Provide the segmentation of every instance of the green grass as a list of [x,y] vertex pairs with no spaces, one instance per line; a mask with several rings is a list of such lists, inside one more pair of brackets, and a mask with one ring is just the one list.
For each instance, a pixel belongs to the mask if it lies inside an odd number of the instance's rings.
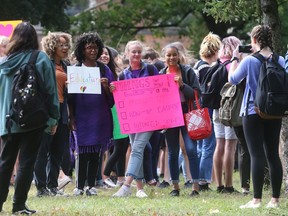
[[[27,204],[32,209],[37,209],[39,215],[68,216],[80,215],[91,216],[89,215],[106,216],[114,215],[125,216],[139,215],[150,216],[175,216],[182,215],[186,216],[207,215],[228,215],[226,216],[247,215],[259,216],[268,215],[288,215],[288,203],[287,196],[283,194],[280,208],[276,209],[266,209],[265,205],[270,201],[271,191],[269,190],[263,192],[263,200],[262,207],[258,209],[239,209],[239,206],[247,202],[252,199],[252,195],[245,196],[241,194],[225,195],[216,193],[214,184],[210,185],[213,191],[209,192],[202,192],[198,198],[194,198],[188,197],[192,189],[184,189],[182,186],[180,197],[169,197],[169,193],[172,188],[162,189],[149,187],[145,187],[145,191],[149,196],[149,198],[141,199],[135,197],[136,188],[133,188],[133,196],[126,198],[113,198],[110,196],[118,190],[116,189],[98,189],[98,196],[90,197],[85,196],[79,197],[72,196],[74,184],[70,184],[65,188],[65,192],[71,196],[65,197],[49,197],[37,198],[35,186],[32,185],[29,195]],[[0,215],[11,215],[13,187],[10,187],[10,192],[7,200],[3,207],[3,211]],[[234,175],[235,188],[240,189],[239,182],[239,174],[237,171]]]

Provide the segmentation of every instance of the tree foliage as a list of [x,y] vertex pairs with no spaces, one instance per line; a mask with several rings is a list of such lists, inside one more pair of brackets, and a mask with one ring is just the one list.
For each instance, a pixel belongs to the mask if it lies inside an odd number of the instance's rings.
[[38,24],[39,22],[42,26],[51,31],[67,31],[70,27],[70,23],[69,18],[64,11],[70,3],[70,0],[20,0],[22,1],[16,0],[1,0],[1,7],[2,9],[0,15],[0,20],[22,20],[29,21],[33,24]]

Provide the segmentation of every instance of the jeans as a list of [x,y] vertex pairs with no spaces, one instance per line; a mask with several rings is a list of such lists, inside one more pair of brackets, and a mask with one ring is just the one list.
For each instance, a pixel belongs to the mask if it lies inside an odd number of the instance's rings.
[[15,182],[15,188],[13,200],[13,204],[20,206],[24,205],[27,199],[28,193],[30,189],[33,176],[34,165],[43,134],[43,128],[27,132],[11,134],[8,140],[8,134],[2,137],[3,148],[1,153],[0,162],[0,203],[4,203],[7,198],[9,190],[9,185],[11,176],[18,153],[19,153],[19,167],[17,171]]
[[180,149],[178,162],[179,164],[179,170],[182,165],[182,171],[183,177],[186,183],[189,179],[188,178],[187,172],[185,171],[187,171],[186,162],[185,158],[182,152],[181,147]]
[[216,140],[214,132],[214,129],[212,129],[212,133],[211,136],[205,139],[197,141],[198,143],[197,149],[199,161],[199,176],[200,180],[203,180],[209,183],[211,183],[212,176],[213,160],[213,155],[215,150],[216,144]]
[[130,135],[131,147],[131,152],[130,156],[126,173],[126,176],[132,176],[137,179],[142,179],[144,178],[143,169],[143,161],[144,149],[147,144],[153,133],[153,131],[149,131],[151,132],[142,132]]
[[189,162],[191,177],[192,175],[192,183],[195,183],[199,182],[199,162],[197,152],[197,142],[189,137],[188,134],[187,130],[185,126],[180,126],[182,127],[178,127],[167,129],[166,134],[166,138],[168,149],[168,160],[171,177],[171,182],[174,183],[179,183],[179,162],[178,162],[180,146],[179,143],[179,130],[181,131]]

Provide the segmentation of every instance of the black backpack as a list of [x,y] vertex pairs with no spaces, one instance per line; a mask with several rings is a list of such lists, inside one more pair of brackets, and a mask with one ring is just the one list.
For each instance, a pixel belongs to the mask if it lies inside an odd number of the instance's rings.
[[220,92],[222,88],[228,80],[228,72],[226,68],[226,65],[230,63],[232,61],[228,60],[223,63],[222,64],[218,58],[216,64],[209,68],[206,74],[204,75],[203,80],[200,85],[202,100],[202,106],[205,107],[213,109],[218,109],[220,108],[220,104],[221,98]]
[[48,95],[46,90],[44,88],[44,83],[41,77],[36,68],[35,63],[37,58],[40,51],[34,50],[31,55],[28,63],[23,64],[13,77],[12,88],[11,102],[9,115],[7,116],[6,126],[9,134],[11,131],[11,127],[14,121],[21,129],[32,129],[36,128],[45,127],[49,118],[47,102]]
[[280,118],[288,114],[288,74],[282,66],[278,62],[279,57],[277,54],[273,53],[270,61],[266,59],[258,52],[252,55],[262,63],[260,69],[256,92],[254,96],[255,111],[263,118],[270,119],[276,118]]

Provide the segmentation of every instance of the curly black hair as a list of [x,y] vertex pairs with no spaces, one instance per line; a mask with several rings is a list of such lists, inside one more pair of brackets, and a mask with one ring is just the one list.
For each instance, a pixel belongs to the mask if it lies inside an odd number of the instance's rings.
[[265,47],[269,47],[273,52],[272,36],[272,32],[271,28],[267,25],[258,25],[254,27],[251,32],[251,37],[255,38],[258,42],[260,46],[260,49],[263,49]]
[[74,53],[76,58],[79,63],[83,63],[83,62],[85,59],[84,53],[85,45],[88,44],[96,44],[98,48],[97,59],[100,57],[103,51],[104,44],[103,43],[98,33],[94,32],[90,32],[88,33],[84,33],[78,38],[76,43],[75,45],[75,49]]

